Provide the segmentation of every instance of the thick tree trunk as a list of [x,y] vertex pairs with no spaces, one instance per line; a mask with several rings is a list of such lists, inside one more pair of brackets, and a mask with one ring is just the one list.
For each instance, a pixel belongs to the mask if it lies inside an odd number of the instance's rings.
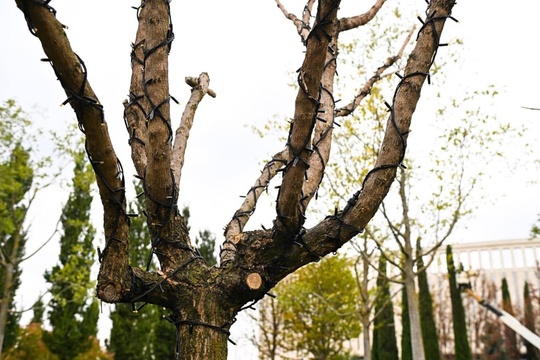
[[172,317],[176,327],[179,339],[177,346],[178,355],[178,359],[200,360],[213,359],[227,359],[227,350],[229,330],[235,315],[231,309],[224,309],[219,294],[204,291],[194,299],[192,305],[188,310],[185,303],[177,304],[182,307],[176,311]]

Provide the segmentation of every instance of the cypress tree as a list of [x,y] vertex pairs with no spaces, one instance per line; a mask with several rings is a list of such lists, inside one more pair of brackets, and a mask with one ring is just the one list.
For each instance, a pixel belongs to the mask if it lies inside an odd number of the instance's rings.
[[205,260],[209,266],[217,265],[217,259],[214,253],[215,247],[216,238],[214,234],[209,231],[210,230],[205,229],[205,230],[199,232],[198,236],[196,237],[195,242],[198,250]]
[[456,277],[456,270],[453,257],[452,248],[449,244],[446,249],[447,263],[448,275],[450,291],[452,310],[455,353],[455,360],[472,360],[472,355],[467,336],[467,328],[464,309],[462,302],[460,291],[457,284]]
[[402,291],[402,316],[401,314],[402,322],[402,326],[401,349],[402,353],[401,358],[403,360],[413,360],[411,339],[410,322],[406,289],[404,285],[401,291]]
[[72,191],[64,208],[61,217],[63,232],[60,241],[60,263],[45,273],[45,278],[51,285],[51,293],[52,297],[48,316],[52,331],[43,333],[43,339],[48,348],[62,360],[72,359],[90,349],[97,334],[97,322],[99,314],[98,302],[90,296],[90,292],[94,285],[90,278],[90,270],[93,263],[94,250],[92,242],[95,234],[95,230],[90,223],[90,209],[92,200],[91,189],[94,179],[92,168],[86,161],[84,151],[72,151],[75,165],[72,183]]
[[395,360],[399,359],[395,330],[395,324],[393,306],[390,293],[389,284],[386,274],[387,272],[386,260],[383,256],[379,256],[379,262],[378,275],[376,283],[377,287],[377,297],[375,305],[375,315],[373,333],[372,360]]
[[[433,302],[431,294],[429,290],[429,285],[427,275],[427,271],[423,270],[418,274],[419,296],[419,307],[425,358],[432,360],[440,360],[440,351],[438,341],[437,330],[433,313]],[[423,269],[424,265],[421,253],[420,240],[417,243],[417,260],[418,268]]]
[[[214,234],[207,229],[199,231],[199,232],[195,239],[195,243],[196,247],[200,254],[205,260],[208,265],[212,266],[217,264],[217,258],[215,254],[216,242],[216,238]],[[189,221],[190,217],[190,212],[189,207],[184,207],[182,211],[182,215],[186,224],[189,233],[190,227]]]
[[44,312],[45,312],[45,307],[43,302],[40,297],[34,304],[32,308],[33,312],[33,316],[31,321],[30,323],[42,324]]
[[[505,325],[503,332],[504,334],[505,343],[505,347],[508,354],[511,359],[519,359],[520,355],[517,344],[517,339],[515,331]],[[508,287],[508,283],[506,278],[503,278],[501,287],[502,295],[502,309],[512,316],[514,315],[514,312]]]

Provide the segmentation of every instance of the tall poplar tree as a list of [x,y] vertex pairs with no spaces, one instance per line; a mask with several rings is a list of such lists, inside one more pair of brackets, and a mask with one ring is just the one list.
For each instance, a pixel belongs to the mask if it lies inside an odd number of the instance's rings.
[[8,99],[0,108],[0,355],[15,344],[19,327],[19,314],[14,311],[14,296],[20,284],[20,264],[23,258],[26,239],[26,231],[24,223],[31,201],[31,190],[34,178],[34,165],[30,158],[30,150],[27,146],[25,128],[31,124],[23,115],[22,110],[16,106],[14,101]]
[[60,240],[60,248],[59,263],[45,273],[45,278],[51,285],[50,291],[52,296],[48,318],[52,330],[43,334],[43,339],[48,348],[62,360],[69,360],[89,350],[92,346],[97,334],[97,324],[99,313],[98,301],[90,295],[94,284],[90,278],[90,272],[94,259],[94,247],[92,242],[95,235],[95,231],[90,222],[90,211],[92,199],[91,187],[94,182],[94,175],[91,167],[84,159],[85,153],[81,150],[72,150],[72,154],[75,166],[71,192],[61,215],[62,234]]
[[472,360],[472,355],[467,335],[468,334],[464,309],[460,292],[456,279],[456,268],[454,262],[451,244],[446,247],[446,252],[448,275],[452,309],[452,313],[454,337],[455,360]]

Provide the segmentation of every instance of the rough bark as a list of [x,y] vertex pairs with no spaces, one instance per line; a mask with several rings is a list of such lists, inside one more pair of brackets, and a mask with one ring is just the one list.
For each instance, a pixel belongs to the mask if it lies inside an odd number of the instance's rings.
[[276,204],[277,217],[274,224],[274,229],[280,240],[294,238],[300,234],[305,218],[305,208],[301,202],[304,195],[302,191],[304,182],[306,178],[312,152],[311,139],[319,111],[325,111],[321,107],[324,101],[321,97],[324,92],[321,83],[327,57],[327,52],[332,51],[330,44],[336,29],[337,12],[340,1],[329,1],[319,1],[318,6],[316,24],[307,39],[306,54],[302,66],[298,72],[298,81],[299,89],[295,104],[295,113],[291,126],[287,143],[290,159],[283,172],[283,179],[279,191]]
[[[314,152],[329,153],[329,145],[321,141],[332,126],[316,126],[321,109],[331,120],[334,114],[332,87],[336,52],[331,42],[337,38],[339,0],[319,0],[314,25],[305,38],[306,48],[305,59],[298,73],[299,89],[295,104],[295,112],[285,152],[277,155],[264,176],[249,190],[252,194],[227,227],[221,266],[208,267],[192,246],[182,218],[177,209],[178,183],[181,173],[181,165],[172,148],[173,133],[169,114],[168,65],[167,58],[173,36],[168,0],[145,0],[138,9],[139,27],[132,54],[133,70],[129,99],[125,104],[125,117],[131,140],[132,156],[138,174],[144,181],[148,220],[153,250],[160,262],[160,270],[152,271],[129,267],[129,244],[123,172],[110,141],[102,107],[89,84],[85,65],[73,50],[48,1],[16,0],[32,32],[38,37],[86,136],[86,148],[95,173],[104,210],[105,247],[100,255],[101,264],[96,295],[105,302],[147,302],[165,307],[171,311],[170,320],[178,330],[178,359],[226,359],[228,331],[237,313],[248,302],[258,300],[279,281],[300,267],[336,250],[362,230],[375,213],[394,180],[397,168],[403,160],[411,118],[438,47],[439,36],[454,4],[453,0],[432,0],[427,11],[427,16],[393,99],[386,132],[375,167],[365,179],[359,191],[351,197],[346,207],[310,229],[304,229],[306,198],[312,197],[324,172],[325,157],[314,156]],[[277,216],[272,230],[242,231],[245,223],[254,209],[258,196],[278,170],[283,170],[283,178],[277,198]],[[304,13],[303,19],[310,19],[311,7]],[[179,129],[178,137],[186,136],[187,129]],[[306,175],[315,185],[306,185]]]

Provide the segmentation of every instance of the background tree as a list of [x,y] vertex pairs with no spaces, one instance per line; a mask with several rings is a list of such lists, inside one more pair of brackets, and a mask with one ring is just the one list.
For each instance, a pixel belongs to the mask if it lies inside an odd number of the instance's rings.
[[71,193],[64,207],[61,217],[62,233],[60,239],[60,247],[59,264],[45,273],[45,278],[51,285],[50,291],[52,298],[49,304],[50,309],[48,315],[51,331],[43,333],[43,339],[48,348],[61,359],[73,359],[90,349],[97,335],[97,324],[99,313],[99,308],[97,300],[91,296],[91,290],[94,284],[90,278],[90,271],[94,261],[93,257],[95,253],[93,243],[95,231],[90,222],[90,211],[92,200],[91,187],[95,180],[91,166],[84,159],[85,154],[83,150],[71,150],[74,162],[74,168]]
[[403,287],[402,292],[402,312],[401,319],[402,324],[401,347],[401,360],[413,360],[412,348],[411,337],[411,328],[410,323],[409,308],[407,294],[406,290]]
[[[435,252],[454,232],[459,222],[463,221],[476,207],[476,198],[483,196],[477,191],[488,177],[483,167],[476,167],[477,163],[488,154],[494,159],[500,156],[500,147],[507,135],[519,137],[520,129],[515,129],[504,123],[492,122],[490,114],[477,107],[476,100],[480,97],[489,100],[496,96],[497,91],[490,88],[468,94],[461,100],[451,99],[449,107],[437,110],[441,118],[449,116],[460,120],[431,129],[439,135],[429,147],[436,150],[426,154],[425,147],[418,153],[412,154],[413,161],[404,161],[404,168],[400,169],[396,186],[380,208],[380,217],[376,216],[371,228],[376,227],[383,233],[382,237],[371,237],[378,247],[386,251],[387,258],[395,259],[396,247],[388,246],[381,242],[380,238],[392,238],[391,244],[396,244],[404,261],[390,261],[402,275],[401,281],[407,293],[408,299],[413,357],[422,360],[423,345],[415,278],[431,264]],[[368,171],[365,164],[369,157],[362,158],[350,154],[358,146],[369,149],[368,155],[375,156],[379,153],[376,131],[372,137],[364,135],[360,140],[357,134],[365,134],[365,121],[350,119],[343,123],[343,130],[335,135],[337,146],[333,149],[342,156],[328,166],[329,179],[322,187],[339,201],[347,200],[341,197],[342,189],[350,189],[350,183],[356,178],[361,178]],[[383,98],[377,98],[378,88],[370,98],[369,109],[374,113],[371,128],[380,132],[384,129],[378,117],[385,109]],[[415,255],[418,239],[427,239],[427,244],[421,253]],[[418,261],[423,255],[426,260],[423,266],[418,266]],[[421,180],[427,187],[414,187]],[[474,117],[478,122],[473,124],[469,121]],[[384,89],[384,82],[379,82],[380,86]]]
[[[520,357],[520,353],[518,347],[516,334],[514,330],[504,325],[503,329],[504,333],[505,345],[508,356],[512,359],[516,359]],[[506,277],[504,277],[501,284],[502,300],[502,309],[514,317],[515,313],[513,308],[507,281]]]
[[251,317],[256,323],[256,335],[251,339],[253,344],[257,347],[260,360],[276,360],[284,356],[287,346],[285,338],[286,338],[284,327],[284,311],[278,300],[275,296],[267,296],[260,301],[258,316]]
[[26,119],[21,109],[17,107],[14,101],[8,100],[0,108],[0,177],[1,181],[0,186],[0,357],[5,349],[9,349],[15,344],[19,327],[20,314],[14,311],[14,296],[20,284],[20,264],[23,260],[26,238],[26,230],[24,223],[29,208],[35,195],[35,191],[31,191],[34,178],[34,169],[36,165],[30,158],[30,144],[26,127],[30,126],[30,121]]
[[[16,0],[17,6],[22,10],[31,31],[40,40],[46,55],[67,95],[86,137],[86,150],[95,172],[104,210],[104,229],[106,244],[100,257],[101,263],[97,287],[97,297],[107,302],[147,302],[168,308],[178,333],[178,358],[225,358],[228,330],[238,312],[248,302],[259,299],[286,276],[301,267],[337,250],[365,227],[388,192],[398,168],[403,160],[411,119],[438,48],[441,32],[454,4],[453,0],[435,0],[429,4],[413,50],[397,87],[377,161],[346,206],[309,229],[305,228],[306,210],[317,192],[328,162],[334,116],[352,111],[357,105],[356,100],[343,112],[335,108],[333,92],[339,35],[366,23],[374,17],[385,1],[377,1],[367,13],[347,18],[338,18],[339,0],[320,0],[315,10],[313,0],[308,2],[300,18],[288,13],[279,2],[279,7],[294,24],[305,46],[304,61],[298,73],[299,90],[286,148],[275,155],[267,165],[226,228],[219,267],[209,267],[193,248],[183,220],[178,210],[179,188],[186,145],[196,108],[205,94],[216,95],[209,87],[207,74],[185,79],[193,89],[175,137],[171,124],[167,57],[174,39],[168,1],[156,0],[144,1],[138,9],[139,26],[132,53],[132,79],[125,114],[135,170],[144,183],[150,237],[153,251],[161,263],[158,272],[129,266],[129,220],[127,216],[124,177],[108,132],[101,103],[91,87],[84,63],[72,50],[61,24],[55,18],[56,13],[47,2]],[[283,175],[276,199],[276,214],[271,230],[243,231],[260,195],[278,171]]]
[[[433,302],[428,281],[428,276],[426,270],[418,274],[419,300],[419,308],[422,332],[425,355],[427,359],[433,360],[437,360],[441,358],[441,355],[438,340],[438,331],[435,322],[433,307]],[[417,241],[418,267],[424,267],[424,263],[421,255],[422,253],[420,241]]]
[[396,338],[395,323],[392,299],[390,292],[390,285],[387,276],[386,260],[384,256],[380,256],[379,261],[377,283],[377,287],[381,289],[380,294],[377,298],[375,309],[375,315],[373,330],[372,360],[398,360],[399,357]]
[[467,335],[467,327],[463,305],[459,288],[456,279],[456,273],[457,273],[453,257],[452,249],[451,245],[447,245],[446,250],[447,267],[451,301],[454,336],[454,342],[455,356],[456,360],[472,360],[472,355],[469,342]]
[[[372,352],[376,351],[377,347],[377,339],[373,337],[373,344],[370,337],[371,323],[376,324],[378,315],[393,319],[393,315],[383,314],[389,310],[383,304],[392,302],[392,298],[397,294],[391,294],[388,284],[384,286],[373,286],[373,280],[377,281],[381,275],[380,271],[374,271],[374,264],[376,263],[378,251],[370,240],[374,236],[373,232],[378,230],[368,227],[362,235],[351,241],[351,245],[358,254],[354,267],[355,276],[359,293],[358,311],[360,322],[362,326],[362,332],[364,355],[364,360],[372,360]],[[390,276],[383,281],[387,282],[392,280],[395,276]],[[379,266],[383,265],[380,261],[384,262],[384,267],[386,270],[386,263],[384,259],[379,261]],[[377,330],[373,328],[373,336],[377,335]],[[383,285],[382,279],[379,280]]]
[[339,355],[345,355],[346,350],[343,345],[344,341],[360,336],[360,324],[356,321],[350,321],[355,317],[358,294],[352,270],[352,263],[349,259],[339,256],[324,258],[320,263],[308,266],[300,270],[276,288],[277,299],[283,313],[283,330],[287,350],[298,352],[299,356],[312,356],[317,359],[332,359]]
[[[195,244],[200,254],[205,260],[210,267],[217,264],[218,260],[215,254],[216,246],[216,238],[214,234],[208,229],[204,229],[199,231],[197,236],[195,238]],[[189,223],[190,213],[189,207],[184,207],[182,211],[182,215],[186,224],[188,233],[191,228]]]

